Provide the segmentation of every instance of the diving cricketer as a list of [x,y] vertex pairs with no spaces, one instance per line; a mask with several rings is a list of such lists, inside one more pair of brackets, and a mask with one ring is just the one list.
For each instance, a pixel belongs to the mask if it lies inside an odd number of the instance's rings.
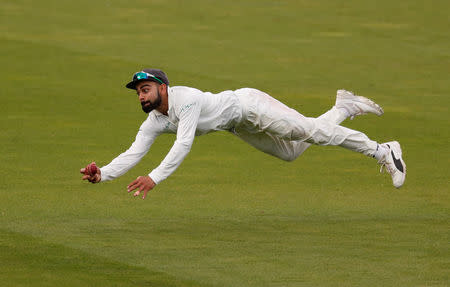
[[225,131],[235,135],[261,151],[286,161],[293,161],[307,149],[311,144],[339,146],[376,159],[387,171],[391,176],[393,184],[397,189],[405,183],[406,167],[398,141],[379,143],[368,138],[364,133],[344,127],[340,125],[345,119],[369,113],[375,114],[379,116],[383,114],[382,108],[371,100],[344,90],[338,90],[335,105],[328,111],[317,118],[307,117],[263,92],[252,88],[244,88],[232,91],[228,90],[215,94],[184,86],[170,86],[168,76],[160,69],[145,69],[135,73],[126,87],[136,91],[142,110],[149,115],[141,125],[132,145],[108,164],[100,168],[91,168],[92,163],[79,171],[84,175],[81,179],[96,183],[112,180],[124,174],[139,162],[147,152],[158,135],[165,133],[176,134],[176,139],[172,147],[162,162],[147,175],[139,176],[127,186],[128,192],[135,191],[134,196],[142,195],[145,200],[147,193],[173,173],[189,152],[196,136],[218,131]]

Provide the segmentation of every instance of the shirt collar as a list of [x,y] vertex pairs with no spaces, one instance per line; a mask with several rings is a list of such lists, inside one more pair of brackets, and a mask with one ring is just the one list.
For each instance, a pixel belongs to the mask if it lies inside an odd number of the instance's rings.
[[155,109],[156,110],[151,111],[157,116],[159,116],[164,115],[162,113]]

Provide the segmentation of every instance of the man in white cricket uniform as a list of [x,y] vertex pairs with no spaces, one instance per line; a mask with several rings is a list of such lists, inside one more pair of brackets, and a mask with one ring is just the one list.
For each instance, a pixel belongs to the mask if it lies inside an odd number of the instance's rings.
[[[176,133],[176,139],[172,147],[162,162],[146,176],[140,176],[128,185],[128,191],[138,190],[134,193],[135,197],[142,193],[144,199],[148,191],[172,174],[190,151],[195,137],[214,131],[228,131],[236,135],[257,149],[286,161],[293,161],[312,144],[321,145],[337,145],[373,157],[391,174],[394,186],[398,188],[403,185],[406,174],[406,166],[403,160],[400,145],[396,141],[380,144],[370,139],[363,133],[338,125],[347,118],[368,113],[380,115],[384,112],[379,105],[368,99],[344,90],[338,90],[335,105],[329,111],[317,118],[306,117],[263,92],[252,88],[246,88],[214,94],[183,86],[169,86],[169,80],[163,71],[156,69],[145,69],[134,74],[131,81],[125,87],[136,90],[144,112],[148,113],[148,118],[143,122],[131,147],[107,165],[102,167],[94,175],[88,174],[82,177],[94,183],[112,180],[122,175],[138,163],[147,152],[158,135],[165,133]],[[84,173],[86,169],[82,168],[79,172]]]

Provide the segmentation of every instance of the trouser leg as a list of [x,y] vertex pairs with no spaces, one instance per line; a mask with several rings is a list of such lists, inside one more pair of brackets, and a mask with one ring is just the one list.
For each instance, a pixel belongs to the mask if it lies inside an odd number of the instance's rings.
[[[234,134],[243,140],[259,150],[276,157],[286,161],[293,161],[305,151],[312,144],[307,142],[299,141],[285,140],[264,132],[250,133],[242,129],[234,130]],[[330,110],[318,117],[318,119],[338,124],[346,119],[346,115],[334,107]]]
[[311,144],[299,141],[294,141],[284,140],[280,138],[274,136],[268,133],[261,132],[257,133],[250,133],[244,130],[235,129],[233,133],[246,142],[261,151],[286,161],[292,161],[295,159],[308,148]]
[[[344,121],[347,117],[344,113],[333,106],[332,108],[325,113],[318,117],[317,119],[336,124],[339,124]],[[291,147],[291,151],[294,155],[294,159],[301,155],[311,144],[311,143],[304,142],[298,141],[289,141],[290,145],[286,143],[286,145]],[[283,142],[287,142],[288,141],[282,140]]]
[[315,118],[307,118],[311,123],[310,129],[306,131],[307,139],[306,137],[305,142],[320,145],[331,145],[340,146],[350,150],[364,154],[368,156],[373,156],[377,148],[377,142],[374,141],[368,138],[364,133],[354,130],[319,119]]
[[[371,140],[363,133],[337,125],[345,119],[335,107],[323,115],[317,118],[312,118],[306,117],[266,94],[260,91],[252,89],[245,89],[245,96],[240,97],[244,107],[244,117],[243,124],[236,130],[239,136],[239,129],[242,131],[240,137],[254,146],[263,151],[278,157],[284,159],[280,154],[286,149],[289,156],[284,156],[291,160],[301,154],[308,146],[308,144],[325,145],[334,145],[343,147],[372,157],[377,147],[377,142]],[[272,141],[272,148],[266,147],[271,145]]]

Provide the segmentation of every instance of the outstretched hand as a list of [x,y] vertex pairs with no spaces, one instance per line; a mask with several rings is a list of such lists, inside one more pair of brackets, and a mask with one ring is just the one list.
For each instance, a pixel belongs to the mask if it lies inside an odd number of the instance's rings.
[[83,174],[82,180],[87,180],[92,183],[96,183],[100,182],[101,178],[101,173],[100,169],[96,166],[95,162],[92,162],[85,167],[80,169],[80,173]]
[[138,176],[137,179],[130,183],[127,187],[128,192],[130,192],[137,189],[137,191],[133,194],[135,197],[140,195],[141,191],[143,193],[142,199],[145,199],[147,195],[148,191],[149,191],[154,188],[156,184],[155,183],[149,176]]

